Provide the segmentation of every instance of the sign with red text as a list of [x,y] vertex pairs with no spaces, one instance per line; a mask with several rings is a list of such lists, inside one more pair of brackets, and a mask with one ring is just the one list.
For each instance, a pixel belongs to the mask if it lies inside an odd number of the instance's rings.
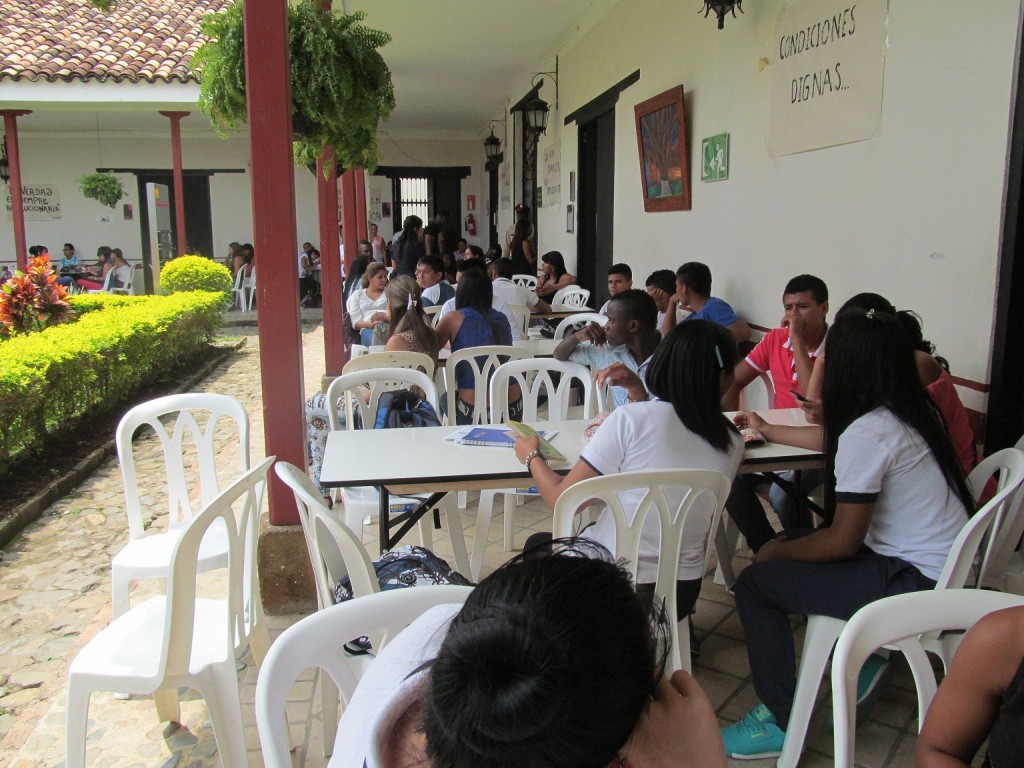
[[779,17],[770,49],[771,99],[770,103],[769,144],[776,155],[790,154],[867,139],[876,136],[880,127],[887,28],[887,0],[801,0],[784,8]]

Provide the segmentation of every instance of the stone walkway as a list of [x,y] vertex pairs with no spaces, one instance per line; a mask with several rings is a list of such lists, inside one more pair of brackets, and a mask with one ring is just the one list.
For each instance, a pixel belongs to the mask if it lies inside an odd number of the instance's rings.
[[[110,621],[109,557],[121,547],[125,533],[121,480],[115,459],[110,459],[71,495],[50,507],[43,516],[7,546],[0,569],[0,768],[54,768],[64,764],[65,669],[83,644]],[[182,696],[182,726],[157,723],[151,699],[118,700],[106,692],[92,696],[87,765],[105,768],[171,767],[204,768],[220,765],[205,705],[192,691]],[[736,720],[755,702],[743,636],[730,594],[707,578],[694,622],[703,647],[694,674],[708,693],[724,725]],[[912,765],[916,725],[916,701],[907,667],[898,659],[879,697],[858,728],[857,765],[886,767]],[[253,425],[252,461],[263,457],[258,341],[254,328],[235,327],[224,333],[247,337],[247,343],[196,389],[234,395],[246,405]],[[325,764],[314,675],[310,672],[290,692],[289,709],[295,764],[316,768]],[[815,715],[801,768],[832,765],[827,703]],[[253,712],[256,670],[249,662],[240,673],[250,767],[263,766]],[[306,325],[303,332],[307,392],[316,391],[323,368],[323,335],[320,326]],[[532,501],[517,512],[517,543],[520,547],[528,533],[550,526],[550,513],[540,501]],[[484,571],[488,572],[510,556],[501,549],[501,521],[494,520]],[[298,615],[269,617],[274,636],[298,619]],[[151,440],[138,446],[148,463],[159,461]],[[448,542],[439,530],[433,543],[440,554],[450,557]],[[155,590],[155,585],[143,583],[132,593],[133,602]],[[476,517],[472,501],[464,516],[468,537]],[[366,540],[372,552],[375,543],[368,525]],[[736,764],[768,767],[774,761]],[[164,515],[156,516],[153,527],[164,525]]]

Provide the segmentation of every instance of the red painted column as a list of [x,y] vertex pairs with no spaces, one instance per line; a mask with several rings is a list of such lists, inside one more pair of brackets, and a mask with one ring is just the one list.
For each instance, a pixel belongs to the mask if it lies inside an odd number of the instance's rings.
[[[256,256],[258,317],[266,454],[305,468],[303,364],[295,246],[296,236],[294,173],[291,138],[291,105],[286,0],[247,0],[244,5],[244,20],[249,139],[255,252]],[[271,471],[269,479],[270,524],[291,526],[299,522],[292,492]]]
[[2,110],[4,121],[6,146],[8,154],[10,178],[9,182],[12,200],[12,212],[16,257],[18,269],[24,272],[27,268],[28,248],[25,227],[20,160],[20,153],[17,129],[17,117],[31,113],[27,110]]
[[171,133],[173,172],[173,182],[175,201],[175,218],[177,255],[181,256],[188,252],[188,245],[186,241],[185,216],[185,201],[183,187],[180,120],[190,114],[189,112],[173,111],[160,111],[160,114],[169,118],[171,122]]
[[367,203],[365,180],[365,172],[362,168],[355,171],[356,187],[356,210],[358,239],[363,240],[368,239],[368,226]]
[[338,185],[337,168],[332,152],[327,179],[324,175],[324,163],[331,150],[326,150],[317,163],[317,175],[319,218],[319,235],[321,254],[321,281],[325,350],[325,371],[327,375],[334,376],[340,375],[346,361],[343,322],[343,283],[340,270],[341,266],[338,231]]
[[344,253],[347,273],[358,253],[358,242],[360,238],[358,224],[358,213],[356,171],[346,170],[341,177],[342,216],[344,231]]

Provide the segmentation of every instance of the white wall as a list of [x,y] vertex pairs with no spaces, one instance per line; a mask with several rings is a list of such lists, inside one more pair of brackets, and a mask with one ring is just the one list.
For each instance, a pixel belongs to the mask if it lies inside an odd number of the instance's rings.
[[[1021,0],[891,0],[880,135],[867,141],[775,158],[767,146],[770,70],[759,71],[758,59],[771,56],[776,19],[784,0],[763,0],[745,6],[743,16],[727,19],[724,31],[678,0],[623,0],[585,35],[536,67],[550,70],[558,53],[560,110],[551,114],[546,142],[561,141],[562,205],[539,211],[542,248],[558,248],[575,264],[575,235],[564,234],[569,172],[576,169],[576,126],[562,127],[564,117],[639,68],[642,78],[621,94],[616,110],[614,259],[630,263],[640,284],[656,268],[675,268],[687,260],[701,260],[713,267],[715,294],[727,299],[753,323],[774,327],[781,315],[781,292],[787,278],[802,272],[816,273],[829,283],[834,310],[851,294],[871,289],[887,296],[899,307],[915,308],[924,318],[926,332],[960,377],[987,382],[1017,38],[1021,17]],[[633,105],[682,83],[685,89],[691,163],[692,211],[645,214],[641,194]],[[710,184],[699,181],[700,138],[722,132],[731,133],[730,180]]]

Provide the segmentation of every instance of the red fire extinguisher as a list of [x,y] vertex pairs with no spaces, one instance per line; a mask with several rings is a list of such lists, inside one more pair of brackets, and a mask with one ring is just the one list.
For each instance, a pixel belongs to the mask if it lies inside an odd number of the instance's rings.
[[465,217],[465,230],[469,235],[474,236],[477,234],[476,225],[474,215],[471,213]]

